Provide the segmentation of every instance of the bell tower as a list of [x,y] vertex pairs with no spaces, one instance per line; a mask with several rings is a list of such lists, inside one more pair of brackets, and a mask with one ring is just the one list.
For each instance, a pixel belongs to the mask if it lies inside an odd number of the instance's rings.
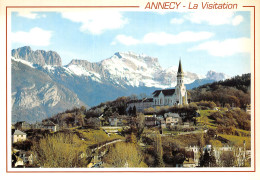
[[187,95],[186,88],[184,84],[184,73],[182,68],[181,59],[179,61],[179,65],[177,74],[177,78],[176,93],[176,99],[179,103],[177,104],[181,105],[189,103],[187,101]]
[[179,63],[179,65],[177,75],[177,86],[181,86],[184,85],[183,82],[184,77],[184,73],[182,69],[181,60],[180,58]]

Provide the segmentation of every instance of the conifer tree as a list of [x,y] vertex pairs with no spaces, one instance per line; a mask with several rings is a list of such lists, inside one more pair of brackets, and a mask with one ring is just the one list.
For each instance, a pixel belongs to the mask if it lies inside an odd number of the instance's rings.
[[156,167],[164,167],[163,156],[163,150],[161,141],[161,137],[159,133],[156,133],[155,140],[155,164]]

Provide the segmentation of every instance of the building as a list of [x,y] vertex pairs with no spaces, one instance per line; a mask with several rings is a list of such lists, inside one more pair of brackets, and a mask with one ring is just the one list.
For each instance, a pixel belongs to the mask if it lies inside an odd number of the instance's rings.
[[178,115],[180,114],[174,113],[168,112],[170,113],[165,113],[164,116],[166,119],[166,126],[172,126],[181,124],[182,120],[180,116]]
[[49,121],[43,125],[44,129],[48,129],[54,132],[56,132],[57,128],[57,125],[50,121]]
[[25,121],[20,121],[18,122],[14,125],[14,127],[15,129],[22,130],[30,129],[31,127],[31,125]]
[[19,130],[12,130],[12,142],[14,143],[22,141],[25,141],[27,137],[26,138],[27,134]]
[[128,103],[126,111],[129,112],[130,109],[134,110],[132,109],[135,107],[137,112],[143,112],[144,110],[145,109],[146,109],[153,106],[153,98],[143,98],[145,99],[133,100],[132,100],[129,102]]
[[32,153],[24,151],[20,151],[19,156],[23,161],[24,164],[27,165],[32,165],[33,164],[33,160],[34,158]]
[[181,61],[180,59],[177,75],[177,84],[175,88],[176,89],[172,89],[158,90],[154,91],[152,95],[153,95],[153,106],[164,106],[181,105],[188,104],[186,88],[184,84],[184,73],[182,69]]
[[196,167],[196,163],[194,162],[192,158],[188,158],[184,160],[183,165],[182,167],[185,168],[195,168]]
[[182,69],[181,61],[180,59],[177,75],[177,84],[175,87],[175,89],[171,89],[157,90],[152,93],[153,98],[146,98],[137,100],[133,100],[129,102],[128,102],[126,111],[129,113],[130,111],[134,109],[138,112],[143,112],[145,108],[146,109],[157,106],[166,106],[181,105],[188,104],[186,88],[184,84],[184,73]]
[[166,128],[166,121],[164,119],[160,121],[161,125],[161,128]]
[[249,114],[251,114],[251,105],[247,105],[246,108],[246,112]]
[[198,146],[188,146],[190,147],[185,147],[185,151],[188,152],[192,153],[193,155],[193,160],[195,164],[195,166],[199,166],[200,151],[200,147]]
[[147,115],[149,116],[145,116],[145,126],[149,127],[153,127],[159,125],[159,123],[156,117],[155,116],[151,116]]
[[116,116],[112,116],[108,118],[109,122],[109,125],[112,126],[122,126],[122,118],[118,115],[114,115]]

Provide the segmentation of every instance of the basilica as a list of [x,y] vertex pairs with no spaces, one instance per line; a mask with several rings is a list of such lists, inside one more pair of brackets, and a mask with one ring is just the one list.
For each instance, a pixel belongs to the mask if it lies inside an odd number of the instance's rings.
[[177,84],[175,88],[176,89],[172,89],[158,90],[154,91],[152,95],[153,95],[153,106],[164,106],[181,105],[188,104],[186,88],[184,84],[184,74],[181,63],[181,61],[180,59],[177,75]]
[[131,108],[135,107],[138,112],[143,112],[145,108],[146,109],[150,107],[162,106],[166,106],[181,105],[188,104],[186,88],[184,84],[184,74],[181,63],[180,59],[177,75],[177,84],[175,87],[175,89],[171,89],[157,90],[152,93],[152,98],[146,98],[137,100],[133,100],[127,103],[127,111]]

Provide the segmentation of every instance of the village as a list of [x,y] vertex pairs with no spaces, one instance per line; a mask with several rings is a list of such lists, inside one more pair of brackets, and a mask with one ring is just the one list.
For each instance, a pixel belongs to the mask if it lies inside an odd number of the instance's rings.
[[[183,113],[179,114],[170,112],[163,115],[165,116],[148,115],[144,115],[145,119],[145,129],[142,136],[146,137],[153,136],[152,132],[158,130],[161,136],[165,138],[170,137],[175,137],[182,136],[190,134],[207,134],[208,128],[203,122],[199,122],[200,116],[198,112],[195,113],[195,117],[189,121],[183,122],[187,114]],[[228,153],[233,153],[236,158],[238,168],[245,166],[245,163],[249,161],[251,157],[251,150],[246,147],[246,143],[244,140],[243,146],[239,147],[235,146],[227,145],[220,147],[207,144],[203,147],[196,145],[191,145],[184,147],[186,153],[190,153],[187,157],[176,164],[176,167],[199,167],[200,163],[201,151],[204,155],[206,152],[214,155],[217,164],[221,164],[221,156],[223,152]],[[36,130],[47,131],[47,133],[56,133],[63,129],[65,129],[57,124],[55,124],[51,121],[33,124],[28,123],[23,121],[24,122],[18,122],[13,125],[12,134],[12,143],[22,142],[27,140],[29,133]],[[124,130],[130,129],[131,116],[123,116],[115,114],[108,118],[108,124],[102,125],[99,128],[105,132],[109,136],[114,134],[121,135],[121,132]],[[16,157],[16,161],[13,167],[26,167],[32,165],[34,159],[33,154],[23,150],[15,149],[14,147],[13,151]],[[103,155],[93,156],[92,161],[89,166],[96,167],[102,164],[101,158]],[[102,148],[105,145],[100,145],[94,148],[93,152]],[[121,139],[116,139],[115,144],[116,142],[125,141]],[[142,141],[139,146],[146,146]],[[80,128],[88,128],[86,125]],[[30,132],[27,134],[24,132]]]
[[[177,76],[177,84],[175,89],[157,90],[153,92],[152,97],[139,98],[141,99],[123,97],[111,102],[102,104],[88,110],[84,107],[72,109],[35,123],[30,124],[25,121],[22,121],[12,124],[12,167],[16,168],[23,167],[41,167],[47,164],[40,161],[53,157],[55,152],[64,159],[65,154],[48,150],[48,154],[42,154],[45,148],[41,144],[55,142],[71,146],[75,154],[73,163],[68,165],[68,162],[47,165],[47,167],[54,167],[58,166],[71,167],[88,167],[92,168],[107,167],[179,167],[187,168],[204,167],[251,167],[251,144],[250,117],[251,109],[249,104],[243,109],[233,105],[231,106],[227,103],[223,105],[208,101],[191,102],[183,82],[184,74],[180,60]],[[135,155],[137,160],[133,162],[133,157],[129,158],[129,154]],[[67,136],[73,140],[65,142]],[[131,149],[132,147],[133,151],[127,152],[126,149]],[[125,155],[122,151],[126,151]]]

